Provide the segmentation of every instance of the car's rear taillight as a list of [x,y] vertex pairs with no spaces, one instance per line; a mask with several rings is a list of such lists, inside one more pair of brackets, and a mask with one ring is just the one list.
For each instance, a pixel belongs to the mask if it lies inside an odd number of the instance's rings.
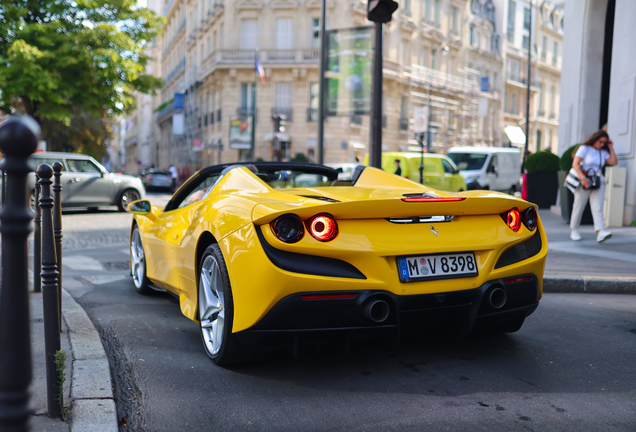
[[272,222],[270,226],[275,236],[280,240],[287,243],[295,243],[302,239],[304,232],[303,224],[299,217],[293,214],[287,214],[279,217]]
[[537,212],[535,208],[531,206],[525,210],[522,214],[522,219],[524,224],[530,231],[534,231],[536,229],[538,221],[538,217]]
[[327,242],[335,239],[338,234],[338,227],[334,218],[328,214],[319,214],[306,221],[307,228],[310,234],[317,240],[323,242]]
[[521,224],[521,214],[516,207],[501,215],[509,228],[515,232],[519,231]]

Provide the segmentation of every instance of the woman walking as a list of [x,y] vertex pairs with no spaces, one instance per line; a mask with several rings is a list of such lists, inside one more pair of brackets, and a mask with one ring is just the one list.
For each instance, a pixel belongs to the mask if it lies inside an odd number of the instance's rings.
[[570,236],[573,241],[582,240],[578,230],[584,208],[589,199],[598,243],[602,242],[612,236],[611,232],[604,230],[603,206],[605,187],[605,179],[602,173],[603,165],[616,165],[618,160],[613,147],[613,143],[606,131],[601,130],[594,133],[584,142],[575,149],[574,154],[573,167],[577,174],[581,184],[574,193],[574,200],[570,223],[571,232]]

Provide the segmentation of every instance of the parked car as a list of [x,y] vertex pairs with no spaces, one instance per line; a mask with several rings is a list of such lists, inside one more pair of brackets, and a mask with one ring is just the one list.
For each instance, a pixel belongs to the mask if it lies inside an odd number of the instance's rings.
[[470,189],[481,189],[501,191],[513,194],[521,189],[520,179],[521,175],[521,152],[519,148],[496,147],[454,147],[449,150],[448,155],[456,164]]
[[537,307],[542,295],[543,270],[549,245],[534,204],[497,192],[445,193],[372,167],[357,166],[350,181],[338,180],[338,172],[326,166],[300,163],[253,162],[248,165],[229,164],[206,167],[195,174],[175,193],[165,207],[154,207],[146,199],[129,204],[132,214],[130,258],[134,288],[141,294],[149,294],[155,289],[168,291],[177,298],[183,315],[198,323],[205,352],[217,365],[241,363],[253,348],[269,349],[325,340],[375,337],[396,338],[404,331],[452,331],[465,336],[476,326],[496,332],[515,332]]
[[[58,160],[64,165],[61,178],[62,187],[61,196],[62,207],[84,207],[93,209],[99,206],[114,205],[124,212],[130,202],[144,198],[145,194],[145,189],[140,179],[135,176],[110,173],[99,163],[93,158],[87,155],[68,153],[50,152],[34,153],[30,160],[31,167],[35,170],[38,165],[45,163],[51,165]],[[32,197],[34,192],[35,173],[29,173],[27,180],[27,185]]]
[[166,171],[162,171],[153,169],[148,169],[141,172],[140,177],[147,191],[152,190],[163,190],[172,191],[172,178],[170,172]]
[[[467,190],[466,184],[457,167],[453,161],[444,155],[433,153],[426,153],[424,156],[424,166],[423,175],[424,185],[439,190],[453,192],[458,192]],[[419,182],[419,167],[421,164],[421,153],[413,152],[382,152],[382,169],[387,172],[395,173],[396,169],[395,160],[400,160],[401,176],[415,182]],[[367,154],[364,159],[365,165],[368,165],[369,155]]]

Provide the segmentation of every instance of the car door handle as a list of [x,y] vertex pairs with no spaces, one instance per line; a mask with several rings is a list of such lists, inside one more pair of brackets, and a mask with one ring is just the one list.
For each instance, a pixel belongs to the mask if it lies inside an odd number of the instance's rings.
[[82,181],[81,180],[80,178],[73,178],[69,180],[69,183],[72,184]]

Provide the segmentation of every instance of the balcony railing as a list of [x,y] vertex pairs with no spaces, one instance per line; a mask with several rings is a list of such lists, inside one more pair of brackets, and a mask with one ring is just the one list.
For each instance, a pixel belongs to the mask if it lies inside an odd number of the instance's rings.
[[[319,49],[313,49],[303,50],[299,49],[297,50],[261,50],[259,53],[259,59],[261,63],[298,63],[317,62],[319,58]],[[219,52],[215,62],[232,63],[254,63],[254,50],[224,50]]]
[[288,107],[273,107],[271,113],[272,111],[272,116],[278,115],[283,116],[284,116],[284,121],[289,123],[293,121],[293,109]]
[[537,115],[539,117],[545,117],[546,112],[543,110],[538,110]]

